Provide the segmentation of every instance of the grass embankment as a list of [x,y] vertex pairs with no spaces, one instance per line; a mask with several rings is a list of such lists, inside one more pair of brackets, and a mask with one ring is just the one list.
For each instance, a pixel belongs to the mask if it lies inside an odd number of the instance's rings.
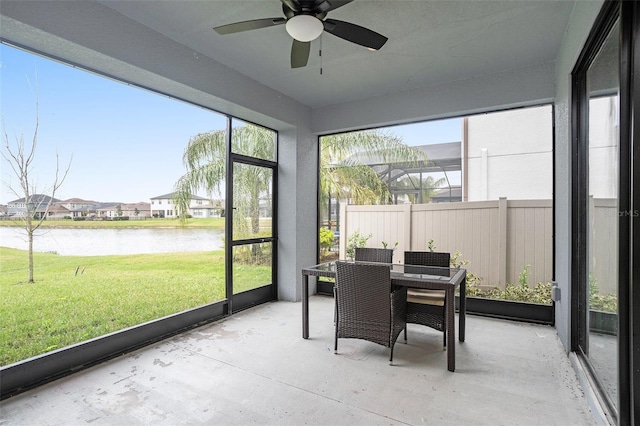
[[[0,247],[0,365],[5,365],[131,326],[223,299],[225,294],[224,251],[110,256],[62,256],[45,253],[34,253],[34,283],[26,284],[28,265],[27,252]],[[270,283],[270,267],[235,264],[234,268],[236,293]]]
[[[64,220],[46,220],[42,222],[42,227],[51,228],[86,228],[90,229],[107,228],[166,228],[175,227],[224,229],[225,223],[225,218],[214,218],[190,219],[183,221],[178,219],[156,218],[150,218],[148,219],[122,220],[106,220],[76,221],[68,219]],[[23,222],[19,220],[1,220],[0,226],[23,226]]]

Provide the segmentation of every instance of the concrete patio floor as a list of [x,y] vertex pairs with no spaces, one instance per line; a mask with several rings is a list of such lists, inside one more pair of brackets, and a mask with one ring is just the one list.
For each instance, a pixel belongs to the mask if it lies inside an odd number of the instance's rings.
[[233,425],[260,424],[287,425],[395,425],[399,424],[468,425],[589,425],[595,423],[579,384],[553,328],[467,315],[467,340],[463,343],[456,342],[456,372],[448,372],[440,333],[422,326],[410,325],[408,345],[400,338],[395,348],[393,367],[388,364],[388,349],[366,341],[347,339],[339,340],[339,355],[333,353],[333,299],[315,295],[310,302],[310,340],[301,339],[301,303],[275,302],[256,307],[215,323],[201,327],[0,402],[0,425],[67,425],[210,424]]

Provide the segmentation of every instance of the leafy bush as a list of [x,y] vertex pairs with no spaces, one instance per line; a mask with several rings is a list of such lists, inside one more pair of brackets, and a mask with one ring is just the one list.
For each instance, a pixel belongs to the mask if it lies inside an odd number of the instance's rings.
[[319,233],[320,248],[321,252],[325,252],[330,249],[333,244],[334,240],[334,232],[327,228],[320,228]]
[[[481,290],[477,287],[483,278],[479,277],[474,274],[467,271],[466,280],[466,294],[469,296],[476,296]],[[461,252],[457,250],[456,251],[450,260],[450,265],[455,268],[461,268],[469,264],[471,262],[468,260],[458,260],[461,256]],[[433,244],[433,240],[430,240],[429,245],[430,251],[434,251],[435,247]]]
[[618,300],[616,295],[612,294],[603,295],[597,294],[590,294],[590,300],[589,305],[591,310],[602,311],[604,312],[617,313],[617,308]]
[[[467,287],[467,294],[468,296],[492,299],[505,300],[549,305],[552,302],[551,297],[551,291],[552,287],[551,283],[545,283],[539,282],[533,288],[529,286],[528,282],[530,265],[525,265],[519,275],[518,284],[507,283],[504,289],[496,287],[489,290],[483,290],[477,287],[477,281]],[[466,280],[469,284],[469,279]]]
[[615,313],[617,312],[617,295],[611,294],[601,295],[599,289],[596,279],[590,276],[589,283],[589,306],[591,310],[595,310],[599,311]]
[[[384,249],[387,249],[388,247],[388,243],[384,241],[381,241],[381,245],[382,244]],[[395,251],[396,250],[399,243],[396,240],[395,244],[392,249],[393,250]]]
[[350,236],[347,241],[346,254],[347,258],[353,260],[355,256],[355,249],[359,247],[363,247],[367,244],[365,243],[372,237],[372,233],[366,236],[361,235],[358,230]]
[[73,221],[85,221],[86,219],[85,217],[81,216],[79,217],[75,217],[74,216]]
[[[550,282],[545,283],[541,282],[537,283],[533,288],[528,285],[529,271],[531,265],[527,264],[523,268],[519,275],[518,284],[513,284],[507,283],[504,289],[496,287],[485,291],[477,286],[483,280],[472,273],[467,272],[466,285],[466,296],[492,299],[516,301],[549,305],[552,303],[551,294],[552,286]],[[589,306],[591,310],[594,310],[613,313],[617,312],[617,296],[612,294],[601,295],[595,278],[590,278],[589,283]],[[450,263],[453,268],[460,268],[467,265],[471,262],[467,260],[461,260],[461,254],[459,250],[452,255]],[[436,249],[433,238],[428,243],[428,251],[435,251]]]
[[527,283],[526,285],[520,284],[516,285],[507,283],[504,290],[496,287],[496,288],[482,292],[477,296],[486,298],[524,302],[551,305],[551,283],[537,283],[532,289]]

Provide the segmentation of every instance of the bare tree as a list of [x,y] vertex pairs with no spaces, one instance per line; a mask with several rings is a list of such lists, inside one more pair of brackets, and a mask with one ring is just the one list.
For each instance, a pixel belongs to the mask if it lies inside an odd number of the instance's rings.
[[32,140],[29,146],[25,143],[24,135],[16,136],[14,146],[11,146],[5,123],[3,118],[4,140],[6,152],[2,152],[2,156],[6,162],[10,164],[14,174],[18,178],[19,189],[9,183],[5,183],[10,191],[19,198],[24,198],[24,216],[20,216],[21,225],[26,232],[28,240],[28,256],[29,262],[28,283],[34,283],[33,248],[33,241],[35,232],[47,217],[57,191],[61,186],[66,178],[71,166],[71,159],[63,173],[60,173],[58,154],[56,152],[56,162],[55,177],[47,195],[38,194],[36,185],[33,181],[33,174],[34,162],[38,139],[38,129],[39,123],[36,101],[36,121]]

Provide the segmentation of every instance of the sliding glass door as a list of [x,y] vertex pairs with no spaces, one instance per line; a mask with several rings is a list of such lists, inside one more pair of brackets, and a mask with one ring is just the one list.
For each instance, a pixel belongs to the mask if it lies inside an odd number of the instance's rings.
[[617,375],[617,363],[610,361],[618,359],[617,333],[618,279],[618,254],[619,171],[619,119],[620,113],[619,90],[619,40],[620,30],[619,21],[616,21],[608,34],[586,73],[587,105],[587,138],[584,142],[587,156],[587,195],[585,210],[586,214],[586,281],[581,283],[584,297],[584,332],[580,347],[589,360],[606,396],[615,407],[618,398]]
[[573,72],[572,79],[573,184],[572,209],[572,348],[578,355],[606,413],[617,424],[637,424],[638,392],[640,376],[637,365],[640,361],[633,331],[638,325],[639,297],[633,290],[634,274],[638,274],[638,231],[633,231],[638,225],[638,185],[640,173],[637,164],[639,152],[633,147],[637,132],[636,117],[640,111],[634,107],[638,76],[634,71],[638,56],[638,8],[636,3],[611,1],[604,4]]

